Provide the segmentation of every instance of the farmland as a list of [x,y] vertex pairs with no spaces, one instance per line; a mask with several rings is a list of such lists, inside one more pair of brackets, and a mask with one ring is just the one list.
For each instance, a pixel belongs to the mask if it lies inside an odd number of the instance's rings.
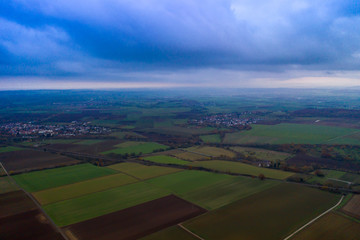
[[343,211],[344,211],[350,215],[356,217],[358,219],[360,219],[360,195],[354,195],[347,204],[343,207]]
[[221,148],[206,146],[202,147],[193,147],[185,149],[184,150],[192,153],[196,153],[201,155],[213,157],[221,157],[223,156],[231,158],[235,157],[236,155],[235,153],[225,149]]
[[112,169],[120,172],[125,173],[134,177],[142,180],[151,178],[176,172],[181,171],[180,169],[176,169],[167,167],[153,166],[146,166],[141,164],[135,163],[121,163],[113,165],[112,165],[107,168]]
[[115,145],[116,149],[111,150],[103,152],[102,154],[108,154],[112,153],[117,154],[141,154],[139,153],[145,154],[154,152],[156,150],[164,150],[168,149],[168,146],[167,146],[153,142],[126,142],[118,145]]
[[339,215],[335,213],[329,213],[321,218],[317,221],[302,231],[295,235],[292,239],[296,240],[309,239],[319,239],[317,240],[324,239],[330,240],[347,239],[360,239],[360,224],[349,219],[343,216]]
[[357,129],[314,125],[298,124],[280,124],[276,125],[254,125],[251,130],[237,133],[227,133],[224,140],[225,143],[244,144],[252,144],[256,143],[261,144],[282,144],[286,143],[315,144],[356,144],[356,145],[360,144],[360,140],[350,137],[360,131]]
[[290,176],[294,174],[292,173],[273,169],[257,167],[252,165],[246,164],[240,162],[226,161],[217,160],[213,160],[211,161],[205,161],[193,162],[190,166],[202,167],[226,173],[229,172],[229,173],[242,174],[248,175],[257,176],[264,173],[265,177],[276,179],[285,179]]
[[96,217],[133,206],[162,197],[169,194],[169,192],[152,186],[143,182],[139,182],[99,192],[88,194],[80,197],[67,200],[50,204],[44,206],[45,210],[58,226],[64,226],[72,224]]
[[24,149],[22,148],[10,146],[6,146],[8,147],[0,147],[0,153],[10,152],[15,151],[19,151]]
[[200,136],[201,140],[205,142],[206,143],[219,143],[221,142],[221,138],[219,134],[213,134],[209,135],[204,135]]
[[97,177],[99,177],[116,173],[116,171],[108,168],[102,168],[89,164],[80,164],[77,165],[59,168],[50,169],[41,171],[38,171],[16,175],[13,177],[19,185],[28,191],[33,192],[68,184],[86,180]]
[[338,195],[328,193],[313,189],[295,185],[283,184],[243,199],[213,211],[207,213],[197,218],[187,221],[184,225],[193,232],[206,239],[238,239],[239,235],[246,239],[282,239],[310,220],[335,204],[340,199]]
[[14,191],[18,189],[17,187],[9,177],[5,176],[4,177],[0,177],[0,194],[9,192]]
[[[181,222],[188,219],[196,216],[205,212],[205,210],[200,208],[173,195],[172,195],[154,200],[132,207],[109,214],[95,218],[79,223],[68,226],[66,229],[71,231],[72,235],[78,236],[81,239],[102,239],[106,240],[115,239],[137,239],[151,233]],[[109,229],[105,232],[98,229]]]
[[232,147],[231,149],[237,152],[242,154],[245,158],[254,157],[257,159],[261,160],[265,160],[273,162],[283,161],[292,156],[292,155],[287,153],[257,148],[245,147]]
[[33,195],[40,203],[44,205],[73,198],[80,197],[80,196],[95,192],[102,191],[112,188],[136,182],[136,179],[124,174],[119,173],[110,175],[96,178],[88,180],[53,188],[47,189],[33,193]]
[[210,159],[210,157],[205,156],[198,154],[190,152],[183,151],[175,154],[173,155],[176,156],[178,158],[190,161],[194,161],[204,159]]
[[156,156],[152,156],[144,158],[144,160],[153,162],[157,163],[172,164],[185,165],[189,165],[190,162],[179,159],[172,157],[164,155],[158,155]]
[[197,240],[199,239],[184,230],[178,226],[173,226],[166,229],[149,235],[143,238],[140,239],[143,240],[166,240],[170,239],[175,240]]
[[0,154],[0,160],[6,169],[10,172],[22,172],[32,170],[47,168],[61,166],[72,165],[80,162],[74,159],[59,155],[40,151],[26,150],[18,151],[5,152]]

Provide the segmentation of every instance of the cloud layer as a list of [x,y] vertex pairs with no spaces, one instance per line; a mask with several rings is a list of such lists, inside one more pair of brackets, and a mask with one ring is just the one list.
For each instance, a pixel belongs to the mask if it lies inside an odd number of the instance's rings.
[[92,81],[155,81],[154,76],[160,76],[157,81],[172,81],[174,74],[191,77],[175,80],[186,82],[196,76],[199,82],[213,84],[217,80],[205,80],[216,70],[218,77],[229,72],[238,73],[227,82],[245,82],[255,78],[288,79],[295,77],[327,77],[335,72],[336,79],[341,71],[355,80],[358,76],[357,72],[360,67],[360,4],[352,0],[292,0],[204,0],[200,1],[188,0],[176,1],[158,0],[141,0],[137,1],[123,0],[0,0],[0,77],[8,81],[12,78],[20,76],[24,79],[43,78],[50,79],[74,79]]

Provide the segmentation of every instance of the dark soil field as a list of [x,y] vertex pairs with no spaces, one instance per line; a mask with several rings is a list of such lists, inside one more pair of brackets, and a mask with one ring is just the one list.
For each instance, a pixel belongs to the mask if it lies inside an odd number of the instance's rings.
[[357,218],[360,219],[360,195],[354,195],[351,199],[344,207],[342,210],[343,211],[347,214],[349,215]]
[[22,191],[14,191],[12,192],[7,193],[3,194],[0,194],[0,218],[8,217],[9,216],[36,209],[36,206],[28,196]]
[[80,161],[57,154],[52,154],[47,152],[28,150],[24,150],[22,151],[17,151],[2,153],[0,155],[0,163],[1,161],[8,172],[12,171],[13,172],[23,172],[27,171],[53,167],[71,165],[78,163]]
[[103,240],[112,239],[122,240],[127,239],[137,239],[165,228],[182,222],[206,212],[207,211],[174,195],[170,195],[165,197],[151,201],[132,207],[119,211],[82,222],[65,227],[65,231],[68,235],[70,230],[72,235],[81,240],[99,239]]
[[0,218],[0,240],[22,240],[24,239],[29,240],[57,240],[63,239],[61,235],[55,231],[51,225],[47,221],[44,215],[38,210],[29,211],[6,217]]
[[316,165],[319,167],[323,168],[327,168],[341,170],[360,171],[360,165],[349,161],[339,161],[331,159],[326,158],[314,157],[301,153],[286,161],[290,165],[294,165],[299,167]]

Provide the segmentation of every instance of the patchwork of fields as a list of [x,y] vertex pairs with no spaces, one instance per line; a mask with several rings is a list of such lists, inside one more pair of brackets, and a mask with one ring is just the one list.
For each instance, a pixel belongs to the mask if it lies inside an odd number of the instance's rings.
[[201,161],[192,163],[191,166],[202,167],[226,173],[244,174],[247,175],[257,176],[263,173],[265,177],[276,179],[285,179],[290,176],[294,174],[294,173],[278,170],[266,168],[257,167],[252,165],[246,164],[239,162],[215,160],[211,161]]
[[332,206],[341,198],[337,195],[297,185],[282,184],[268,190],[253,195],[218,209],[186,222],[184,226],[205,239],[239,239],[240,236],[245,239],[265,239],[274,240],[282,239],[313,218],[326,210]]
[[145,154],[154,152],[156,150],[165,150],[169,148],[169,147],[158,143],[152,142],[126,142],[113,146],[116,147],[115,149],[103,152],[101,153],[104,154],[108,154],[112,153],[117,154],[141,154],[139,153]]
[[225,135],[224,143],[237,144],[281,144],[288,143],[311,144],[351,144],[358,145],[360,144],[360,140],[356,137],[359,132],[358,129],[345,128],[303,124],[280,124],[276,125],[253,125],[251,130],[234,133],[229,133]]
[[[206,239],[238,239],[238,236],[243,236],[247,239],[279,239],[287,235],[313,217],[331,206],[338,200],[339,196],[334,194],[291,184],[285,184],[272,179],[284,180],[294,173],[245,164],[240,162],[209,159],[214,158],[235,158],[237,152],[254,155],[258,159],[273,161],[283,161],[292,155],[284,153],[253,148],[235,147],[230,150],[208,146],[188,148],[184,151],[174,150],[154,154],[143,158],[145,164],[153,163],[170,164],[166,167],[160,166],[148,166],[132,162],[123,162],[105,167],[99,167],[86,163],[20,174],[13,176],[17,183],[32,194],[51,218],[70,238],[85,239],[128,239],[142,238],[147,239],[194,239],[194,236],[175,224],[181,223],[193,232]],[[10,195],[1,199],[6,202],[0,221],[10,216],[27,217],[31,224],[38,224],[36,218],[40,213],[31,201],[20,191],[5,177],[0,177],[1,193]],[[116,145],[117,149],[133,149],[148,143],[129,141]],[[326,176],[341,179],[355,177],[348,173],[329,170],[324,172]],[[73,143],[80,146],[90,146],[105,143],[97,140],[84,140]],[[214,170],[215,172],[188,170],[192,167],[203,167]],[[254,177],[238,176],[216,173],[217,172],[251,175]],[[44,233],[52,237],[54,233],[49,224],[45,226],[49,227]],[[183,169],[171,167],[171,164],[187,166]],[[263,173],[267,179],[261,180],[256,177]],[[62,239],[56,233],[52,239]],[[11,207],[20,204],[23,208]],[[12,219],[6,219],[13,225]],[[267,222],[258,226],[259,222]],[[250,230],[261,228],[257,231]]]

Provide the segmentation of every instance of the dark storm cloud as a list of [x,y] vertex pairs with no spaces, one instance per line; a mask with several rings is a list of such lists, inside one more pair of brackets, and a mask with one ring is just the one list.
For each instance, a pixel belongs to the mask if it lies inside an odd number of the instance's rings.
[[80,78],[89,76],[108,77],[104,72],[109,71],[114,72],[113,77],[118,73],[130,71],[172,70],[212,68],[238,70],[265,71],[282,71],[289,68],[312,70],[357,70],[360,66],[360,5],[357,1],[329,0],[264,0],[260,1],[252,0],[207,0],[197,1],[183,0],[179,1],[157,0],[18,0],[8,1],[0,0],[0,76],[76,76]]

